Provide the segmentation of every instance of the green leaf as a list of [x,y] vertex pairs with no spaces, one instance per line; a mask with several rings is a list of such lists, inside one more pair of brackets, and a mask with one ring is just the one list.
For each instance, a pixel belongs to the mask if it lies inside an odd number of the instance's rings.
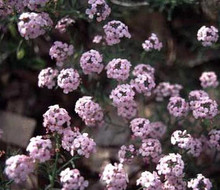
[[17,50],[17,59],[20,60],[24,58],[25,54],[25,51],[22,47],[21,50],[20,48],[18,52]]

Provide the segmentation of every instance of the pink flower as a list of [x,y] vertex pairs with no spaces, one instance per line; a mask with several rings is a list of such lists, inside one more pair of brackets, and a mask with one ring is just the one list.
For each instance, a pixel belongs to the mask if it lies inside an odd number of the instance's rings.
[[132,87],[128,84],[121,84],[123,85],[119,85],[114,89],[112,90],[110,95],[110,99],[112,99],[114,107],[115,106],[120,107],[121,105],[125,105],[129,102],[134,101],[135,92],[133,91]]
[[151,66],[147,64],[139,64],[136,66],[135,67],[132,73],[135,77],[138,77],[138,75],[143,75],[147,74],[151,76],[153,79],[154,77],[155,69]]
[[167,130],[167,126],[161,122],[154,122],[150,123],[150,125],[152,130],[149,136],[152,138],[158,139],[162,138],[165,134]]
[[96,35],[95,37],[94,35],[93,42],[94,43],[98,44],[102,41],[103,37],[100,35]]
[[198,102],[202,99],[205,98],[209,98],[208,92],[207,94],[205,91],[201,90],[193,90],[195,91],[191,91],[189,94],[189,101],[190,109],[193,110],[196,108],[197,102]]
[[143,188],[143,190],[162,190],[162,182],[161,182],[159,177],[155,171],[153,173],[146,171],[141,173],[141,177],[137,180],[137,185],[141,185]]
[[15,155],[17,156],[12,156],[6,160],[5,174],[9,177],[8,178],[15,181],[15,183],[20,183],[26,181],[27,177],[30,173],[34,172],[34,164],[33,160],[29,157],[25,155]]
[[70,121],[71,119],[68,113],[65,109],[59,107],[59,105],[52,105],[54,106],[50,106],[49,109],[43,116],[44,117],[43,126],[46,127],[47,132],[56,132],[60,134],[62,134],[64,129],[65,128],[70,126]]
[[216,148],[217,151],[220,151],[220,130],[212,129],[209,133],[209,144],[212,148]]
[[103,172],[101,176],[101,180],[105,183],[106,187],[107,190],[125,190],[127,187],[128,180],[128,176],[125,172],[123,168],[123,166],[124,165],[115,163],[114,165],[110,164],[107,164],[105,167]]
[[161,158],[158,163],[156,168],[158,172],[158,174],[162,174],[166,176],[171,177],[169,176],[179,177],[183,175],[184,163],[182,159],[181,155],[172,153],[168,154],[170,155],[166,155]]
[[96,144],[92,138],[89,138],[87,133],[80,133],[78,128],[74,128],[74,130],[73,130],[70,128],[66,128],[63,133],[62,142],[62,147],[68,151],[69,151],[72,156],[74,156],[77,154],[81,156],[86,156],[84,157],[89,158],[90,154],[95,152],[96,150]]
[[57,83],[60,88],[62,88],[64,93],[67,94],[70,92],[74,91],[75,90],[79,87],[81,79],[80,80],[80,76],[77,70],[70,68],[66,69],[62,69],[59,75],[58,74],[58,78]]
[[129,76],[131,64],[128,60],[124,59],[117,58],[119,59],[114,59],[108,63],[106,67],[107,73],[107,77],[109,78],[116,79],[118,81],[125,81]]
[[90,127],[98,126],[102,126],[103,122],[103,118],[104,116],[103,111],[99,104],[94,102],[90,96],[85,96],[81,98],[76,102],[75,108],[75,112],[80,116],[87,126],[92,126]]
[[120,163],[129,163],[127,164],[131,163],[132,159],[135,157],[136,153],[136,152],[135,148],[133,144],[132,144],[128,146],[123,145],[123,147],[122,145],[118,153],[118,156]]
[[188,183],[188,188],[189,188],[193,190],[210,190],[212,188],[212,184],[210,180],[207,178],[206,178],[201,174],[197,174],[197,178],[191,179]]
[[180,97],[171,97],[169,101],[169,103],[167,107],[168,110],[170,114],[174,116],[175,117],[180,117],[184,116],[188,113],[189,109],[189,107],[188,103],[185,101],[186,100]]
[[18,27],[18,31],[19,31],[21,36],[25,38],[26,40],[30,39],[34,39],[46,33],[46,29],[52,27],[53,23],[48,14],[43,12],[42,13],[26,12],[27,13],[22,13],[19,18]]
[[63,17],[62,19],[61,17],[61,21],[60,19],[55,27],[60,33],[65,33],[66,32],[68,27],[74,23],[75,23],[75,20],[71,18],[67,17]]
[[93,19],[95,17],[98,22],[100,22],[104,20],[109,16],[111,12],[111,8],[108,5],[105,0],[88,0],[88,4],[91,6],[87,9],[86,10],[86,14],[90,17],[88,18]]
[[50,159],[51,157],[52,143],[50,139],[43,139],[43,137],[41,136],[38,136],[31,138],[26,150],[28,151],[31,158],[35,161],[39,161],[41,163],[46,161]]
[[197,37],[198,41],[201,41],[203,46],[209,46],[213,45],[213,43],[217,42],[219,37],[218,33],[218,29],[213,26],[209,27],[203,26],[198,30]]
[[138,112],[137,103],[134,101],[124,101],[126,102],[122,102],[124,103],[119,105],[121,106],[117,106],[117,112],[118,116],[120,116],[125,119],[129,120],[135,117],[136,117],[136,116]]
[[103,58],[101,54],[97,51],[92,49],[93,50],[91,50],[87,52],[83,53],[80,59],[80,65],[82,69],[84,74],[88,75],[89,74],[96,73],[100,74],[104,67],[103,62]]
[[187,185],[185,181],[182,181],[184,180],[180,177],[169,177],[169,179],[168,177],[163,185],[163,190],[186,190],[186,187]]
[[105,33],[106,37],[105,37],[107,44],[111,46],[112,45],[120,43],[121,39],[121,38],[125,37],[127,38],[131,38],[131,36],[128,30],[128,28],[125,24],[120,21],[113,20],[113,21],[108,22],[103,28]]
[[216,88],[218,86],[219,82],[217,80],[217,74],[216,76],[215,72],[203,72],[200,78],[201,84],[202,87],[205,88],[211,87]]
[[74,169],[66,168],[65,170],[61,171],[60,176],[60,181],[62,185],[62,190],[83,190],[88,187],[89,183],[88,181],[84,179],[85,178],[81,176],[79,171],[78,169]]
[[139,149],[139,154],[143,157],[149,159],[147,160],[151,160],[156,163],[158,162],[158,158],[159,158],[162,152],[162,149],[160,141],[156,139],[148,138],[149,139],[144,139],[143,138],[142,143]]
[[162,42],[160,42],[156,34],[152,33],[150,37],[142,44],[143,49],[148,52],[153,50],[157,50],[160,51],[162,47],[163,47]]
[[150,125],[150,121],[148,119],[142,118],[137,118],[133,119],[130,123],[130,127],[135,137],[139,137],[143,139],[144,138],[150,134],[152,130],[151,126]]
[[26,0],[26,6],[31,10],[38,10],[40,8],[45,6],[49,1],[50,0]]
[[66,43],[61,42],[59,41],[55,41],[53,45],[50,49],[49,52],[49,56],[50,54],[51,59],[55,59],[56,61],[56,65],[60,67],[63,66],[64,63],[67,59],[69,57],[72,55],[73,55],[74,49],[73,45],[69,45]]
[[57,69],[53,69],[50,67],[47,68],[42,70],[41,71],[38,76],[38,86],[42,88],[44,87],[48,87],[46,88],[51,89],[55,86],[56,86],[56,78],[58,75],[58,71]]

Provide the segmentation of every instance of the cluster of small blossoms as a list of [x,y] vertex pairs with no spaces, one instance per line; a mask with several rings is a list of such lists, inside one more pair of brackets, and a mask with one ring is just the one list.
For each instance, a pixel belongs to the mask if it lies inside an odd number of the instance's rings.
[[203,46],[210,46],[217,42],[219,37],[218,33],[218,29],[215,27],[213,26],[209,27],[203,26],[198,30],[197,37],[198,41],[201,41]]
[[142,142],[141,147],[139,149],[139,153],[140,155],[148,160],[150,160],[156,163],[157,163],[160,156],[162,152],[162,149],[160,141],[157,139],[147,138],[149,139],[143,139]]
[[65,18],[60,18],[62,19],[58,21],[55,27],[55,29],[56,29],[61,33],[65,33],[66,32],[68,27],[74,23],[75,23],[75,20],[71,18],[67,17],[63,17]]
[[114,59],[108,63],[106,67],[107,73],[107,77],[109,78],[116,79],[118,81],[125,81],[129,76],[131,64],[127,59],[123,59],[117,58],[119,59]]
[[220,130],[212,129],[209,133],[209,145],[214,148],[218,151],[220,151]]
[[94,102],[90,96],[85,96],[79,99],[78,99],[75,105],[75,112],[80,116],[87,126],[93,126],[91,127],[100,126],[103,124],[103,118],[104,116],[103,111],[99,104]]
[[42,13],[26,12],[27,13],[22,13],[19,18],[18,26],[18,30],[21,36],[25,38],[26,40],[30,39],[34,39],[46,33],[46,29],[52,27],[53,23],[48,14],[43,12]]
[[105,34],[105,38],[107,45],[112,45],[120,43],[121,38],[125,37],[127,38],[131,38],[131,34],[129,33],[128,28],[125,24],[120,21],[119,21],[114,20],[109,22],[103,27]]
[[132,161],[136,154],[136,152],[135,148],[133,144],[132,144],[128,146],[123,145],[123,147],[122,145],[118,153],[118,156],[120,163],[130,163]]
[[157,50],[160,51],[162,47],[163,47],[162,42],[160,42],[156,34],[152,33],[150,37],[142,44],[143,49],[148,52],[153,50]]
[[127,188],[128,178],[128,177],[126,173],[123,168],[123,166],[124,165],[115,163],[114,165],[110,164],[107,164],[105,167],[103,172],[101,176],[101,180],[105,183],[106,187],[107,190],[111,190],[115,189],[120,190],[125,190]]
[[104,68],[102,55],[97,51],[92,49],[93,50],[91,50],[87,52],[83,53],[80,59],[80,65],[82,69],[84,74],[88,75],[89,74],[96,73],[100,74],[103,69]]
[[187,151],[187,153],[191,154],[195,157],[198,157],[202,151],[202,144],[200,140],[192,137],[190,134],[188,134],[186,130],[184,131],[176,130],[171,136],[171,142],[173,145],[177,145],[182,149],[188,150]]
[[153,173],[146,171],[141,173],[141,177],[138,179],[136,184],[139,185],[141,185],[143,188],[143,190],[162,190],[162,181],[161,183],[160,178],[155,171]]
[[147,64],[137,64],[139,65],[135,66],[134,70],[132,72],[133,75],[137,77],[137,76],[142,75],[148,74],[149,75],[153,78],[154,78],[155,70],[153,67]]
[[51,155],[52,143],[50,139],[43,139],[42,136],[37,136],[32,138],[31,138],[26,150],[28,151],[30,156],[33,160],[41,163],[46,161],[50,159],[51,157]]
[[66,43],[61,42],[59,41],[55,41],[53,45],[50,49],[49,52],[49,56],[50,54],[51,59],[55,59],[56,61],[56,65],[60,67],[62,67],[64,63],[64,61],[66,61],[69,56],[73,55],[74,49],[73,45],[69,45]]
[[6,174],[8,178],[15,181],[15,183],[20,183],[24,181],[26,181],[28,175],[34,171],[34,164],[33,159],[25,155],[15,155],[17,156],[12,156],[6,160],[5,174]]
[[183,87],[182,86],[178,84],[173,84],[175,85],[168,83],[170,82],[163,82],[159,83],[156,87],[154,91],[154,93],[156,96],[156,100],[158,101],[162,101],[165,99],[163,98],[170,97],[179,96],[180,92],[180,91]]
[[40,8],[45,6],[49,1],[50,0],[26,0],[26,4],[29,9],[32,10],[38,10]]
[[88,187],[89,183],[87,180],[85,180],[83,176],[82,177],[78,169],[74,169],[66,168],[65,170],[61,171],[60,176],[60,181],[62,185],[62,190],[83,190]]
[[152,127],[151,129],[150,121],[148,119],[142,118],[137,118],[133,119],[130,123],[130,127],[134,136],[137,137],[139,137],[143,139],[147,136],[152,132]]
[[108,5],[105,0],[88,0],[88,4],[91,6],[86,10],[86,14],[90,17],[88,18],[93,19],[96,15],[96,19],[99,23],[100,22],[104,20],[109,16],[111,12],[111,8]]
[[167,126],[163,123],[158,121],[159,122],[152,122],[150,123],[151,129],[152,130],[149,136],[152,138],[157,139],[161,139],[165,134],[167,130]]
[[117,106],[117,112],[118,116],[120,116],[125,119],[129,120],[137,116],[138,111],[138,107],[136,101],[125,101],[124,103],[119,106]]
[[54,69],[50,67],[47,68],[42,70],[41,71],[38,76],[38,85],[40,88],[47,87],[48,89],[52,89],[56,84],[56,78],[58,75],[58,70],[56,69]]
[[196,119],[201,118],[210,119],[215,117],[218,113],[218,105],[216,101],[206,97],[205,98],[201,98],[198,102],[197,100],[196,103],[195,107],[192,111],[193,115]]
[[13,11],[16,11],[18,13],[22,12],[24,9],[26,5],[25,1],[15,0],[10,0],[4,1],[6,0],[0,0],[0,17],[5,17],[15,12]]
[[196,108],[198,103],[201,99],[205,98],[209,98],[208,92],[207,94],[205,91],[201,90],[194,90],[190,92],[188,97],[189,99],[189,105],[191,110],[197,109]]
[[216,88],[217,87],[219,83],[217,79],[217,74],[216,76],[215,72],[203,72],[199,79],[200,79],[201,82],[201,86],[204,88],[212,87]]
[[128,104],[126,103],[129,102],[134,101],[135,92],[134,91],[131,86],[132,85],[126,84],[121,84],[123,85],[119,85],[114,89],[112,90],[110,95],[110,99],[112,99],[113,103],[114,106],[119,107],[122,105]]
[[148,74],[141,74],[143,75],[139,75],[133,80],[131,80],[131,85],[138,93],[142,93],[146,96],[150,96],[151,95],[151,91],[155,88],[156,85],[153,77]]
[[183,175],[184,165],[184,163],[180,154],[169,153],[171,154],[167,155],[166,155],[161,158],[158,163],[156,168],[157,170],[159,175],[163,175],[162,174],[168,177],[172,176],[175,177],[179,177]]
[[174,116],[175,117],[180,117],[184,116],[188,113],[189,109],[189,104],[185,101],[186,100],[180,97],[171,97],[169,100],[169,102],[167,108],[170,114]]
[[60,134],[64,133],[63,132],[63,129],[70,126],[70,121],[71,119],[68,113],[64,108],[60,108],[59,105],[52,105],[54,106],[50,106],[48,111],[43,115],[44,120],[43,121],[43,126],[46,128],[47,132],[56,132]]
[[81,79],[80,80],[80,76],[77,70],[70,68],[66,69],[61,70],[60,74],[58,75],[57,82],[58,86],[64,90],[62,91],[66,94],[75,90],[79,87]]
[[182,177],[177,178],[179,177],[168,177],[164,183],[163,186],[163,190],[186,190],[187,184],[185,181],[184,182]]
[[96,148],[96,144],[92,138],[89,138],[87,133],[80,133],[78,128],[74,128],[74,130],[73,130],[70,128],[66,128],[63,133],[62,142],[62,146],[65,150],[69,151],[72,156],[74,156],[77,154],[81,156],[86,156],[84,157],[89,158],[90,154],[95,152]]
[[212,188],[212,184],[210,180],[209,179],[204,177],[202,174],[198,174],[197,177],[198,178],[191,179],[188,183],[188,188],[189,188],[193,190],[210,190]]

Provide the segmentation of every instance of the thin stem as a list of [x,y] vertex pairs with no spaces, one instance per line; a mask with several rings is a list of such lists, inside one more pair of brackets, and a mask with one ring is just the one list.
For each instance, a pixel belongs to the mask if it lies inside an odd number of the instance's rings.
[[57,170],[57,173],[59,173],[67,166],[73,161],[76,160],[80,158],[79,156],[74,156],[76,157],[73,157],[67,162]]

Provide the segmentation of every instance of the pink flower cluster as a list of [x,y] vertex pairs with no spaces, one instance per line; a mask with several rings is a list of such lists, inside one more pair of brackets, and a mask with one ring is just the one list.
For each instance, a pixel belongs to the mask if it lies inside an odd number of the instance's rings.
[[217,87],[219,83],[217,79],[217,74],[216,76],[215,72],[203,72],[199,79],[200,79],[201,82],[201,86],[204,88],[212,87],[216,88]]
[[111,46],[112,45],[120,43],[121,38],[125,37],[127,38],[131,38],[131,34],[129,33],[128,28],[125,24],[120,21],[113,20],[113,21],[108,22],[103,28],[105,33],[105,37],[107,44]]
[[131,86],[139,93],[141,93],[145,95],[145,96],[149,96],[151,95],[151,91],[155,88],[156,84],[155,85],[154,77],[150,76],[152,75],[146,74],[141,74],[143,75],[139,75],[133,80],[131,80]]
[[132,74],[136,77],[140,76],[138,75],[143,75],[147,74],[151,76],[153,78],[154,78],[155,70],[153,67],[147,64],[137,64],[139,65],[135,66],[134,71],[133,69]]
[[55,29],[56,29],[61,33],[65,33],[66,32],[68,27],[74,23],[75,23],[75,20],[71,18],[68,17],[64,17],[60,19],[57,23],[55,27]]
[[167,178],[163,185],[163,190],[186,190],[186,187],[187,185],[185,181],[184,182],[182,177],[179,178],[175,177],[170,177],[168,178]]
[[80,175],[80,173],[78,169],[74,169],[66,168],[65,170],[61,171],[60,176],[60,181],[62,185],[62,190],[83,190],[88,187],[89,183],[88,181],[84,179],[84,177]]
[[133,118],[137,115],[138,111],[137,104],[136,102],[132,100],[133,101],[127,101],[122,104],[119,106],[117,106],[117,110],[118,116],[120,116],[125,119],[129,120]]
[[184,131],[182,131],[178,130],[174,132],[171,137],[171,142],[173,145],[177,145],[176,144],[182,149],[186,150],[188,154],[190,154],[194,156],[195,157],[199,157],[202,151],[202,144],[200,140],[192,137],[190,134],[188,134],[186,130]]
[[188,188],[189,188],[193,190],[210,190],[212,188],[212,184],[210,180],[209,179],[204,177],[202,174],[198,174],[197,177],[198,178],[191,179],[188,183]]
[[82,54],[81,58],[80,59],[80,65],[82,69],[84,74],[88,75],[89,74],[96,73],[100,74],[104,67],[103,62],[103,58],[101,54],[97,51],[92,49],[92,50],[86,52]]
[[59,73],[57,83],[60,88],[62,88],[64,93],[67,94],[70,92],[74,91],[75,90],[79,87],[81,79],[80,80],[80,76],[77,70],[70,68],[66,69],[61,70],[60,75]]
[[5,174],[6,174],[8,178],[15,181],[15,183],[20,183],[24,181],[26,181],[27,177],[30,173],[34,172],[34,164],[33,160],[29,157],[25,155],[15,155],[17,156],[12,156],[6,160]]
[[86,10],[86,14],[90,17],[88,18],[93,19],[96,15],[96,19],[98,22],[102,22],[101,21],[106,19],[110,14],[111,13],[111,9],[108,5],[105,0],[88,0],[88,4],[91,6]]
[[158,162],[162,152],[162,149],[160,141],[158,139],[146,138],[148,139],[143,139],[142,142],[141,147],[139,149],[139,154],[143,157],[148,160],[150,160],[156,163]]
[[137,118],[133,119],[130,123],[130,127],[134,136],[136,137],[140,137],[142,139],[146,138],[146,136],[150,135],[150,134],[152,131],[151,124],[150,126],[150,121],[148,119],[142,118]]
[[85,96],[79,99],[78,99],[75,105],[75,112],[80,116],[87,126],[91,126],[92,127],[97,126],[101,126],[103,123],[103,115],[104,117],[103,111],[99,104],[94,102],[90,96]]
[[43,12],[42,13],[26,12],[27,13],[22,13],[19,18],[18,27],[18,31],[19,31],[21,36],[25,38],[26,40],[30,39],[34,39],[46,33],[46,29],[52,27],[53,23],[48,14]]
[[59,105],[52,105],[54,106],[50,106],[48,111],[43,115],[44,120],[43,121],[43,126],[46,128],[47,132],[56,132],[60,134],[64,133],[63,132],[63,129],[70,126],[70,121],[71,119],[68,113],[64,108],[60,108]]
[[117,58],[119,59],[114,59],[108,63],[106,67],[107,73],[107,77],[109,78],[116,79],[118,81],[125,81],[129,76],[131,64],[127,59],[123,59]]
[[156,34],[152,33],[150,37],[142,44],[143,49],[148,52],[153,50],[157,50],[160,51],[162,47],[163,47],[162,42],[160,42]]
[[51,59],[55,59],[56,61],[56,65],[60,67],[62,67],[64,63],[67,59],[69,57],[72,55],[73,55],[74,49],[73,45],[69,45],[66,43],[61,42],[59,41],[55,41],[53,45],[50,49],[49,52],[49,56],[50,54]]
[[146,171],[141,173],[141,177],[137,180],[137,185],[141,185],[143,188],[143,190],[162,190],[162,181],[161,183],[160,178],[155,171],[153,173]]
[[209,98],[208,92],[207,94],[205,91],[201,90],[194,90],[190,92],[188,97],[189,99],[189,105],[191,110],[192,110],[196,109],[198,102],[204,98]]
[[23,11],[26,5],[26,2],[25,1],[15,0],[10,0],[4,1],[6,0],[0,0],[0,17],[5,17],[15,12],[19,13]]
[[203,26],[198,30],[197,37],[198,41],[201,41],[203,46],[210,46],[217,42],[219,37],[218,33],[218,29],[215,27],[213,26],[209,27]]
[[171,154],[167,155],[166,155],[161,158],[158,163],[156,168],[158,172],[158,174],[162,174],[166,176],[167,177],[173,176],[174,177],[179,177],[183,175],[184,165],[184,163],[180,154],[169,153]]
[[115,163],[114,165],[110,164],[107,164],[105,167],[103,172],[101,176],[101,180],[106,184],[106,189],[109,190],[125,190],[127,188],[128,178],[127,174],[126,173],[123,168],[123,166],[124,165]]
[[50,0],[25,0],[26,2],[27,7],[31,10],[38,10],[40,8],[45,6],[49,1]]
[[209,133],[209,145],[214,148],[218,151],[220,151],[220,130],[212,129]]
[[158,101],[162,101],[165,99],[163,98],[170,97],[179,96],[180,92],[180,91],[183,87],[182,86],[178,84],[173,84],[175,85],[168,83],[170,82],[163,82],[159,83],[156,87],[154,91],[154,93],[156,96],[156,100]]
[[41,136],[37,136],[32,138],[31,138],[26,150],[28,151],[30,156],[33,160],[41,163],[46,161],[50,159],[51,157],[52,143],[50,139],[43,139],[43,137]]
[[62,146],[65,150],[69,151],[72,156],[74,156],[77,154],[81,156],[86,156],[84,157],[89,158],[90,154],[95,152],[96,148],[96,144],[92,138],[89,138],[87,133],[80,133],[78,128],[74,128],[74,130],[73,130],[70,128],[66,128],[63,133],[62,142]]
[[38,85],[40,88],[47,87],[48,89],[52,89],[56,84],[56,78],[58,75],[58,70],[56,69],[54,69],[50,67],[47,68],[42,70],[41,71],[38,76]]
[[175,117],[180,117],[184,116],[188,113],[189,109],[189,107],[188,103],[185,101],[186,100],[180,97],[171,97],[168,104],[167,108],[170,114],[174,116]]
[[136,154],[136,150],[134,145],[132,144],[128,146],[123,145],[123,147],[122,145],[118,153],[118,156],[120,163],[124,164],[125,163],[129,163],[127,164],[131,163],[131,162],[135,156]]

